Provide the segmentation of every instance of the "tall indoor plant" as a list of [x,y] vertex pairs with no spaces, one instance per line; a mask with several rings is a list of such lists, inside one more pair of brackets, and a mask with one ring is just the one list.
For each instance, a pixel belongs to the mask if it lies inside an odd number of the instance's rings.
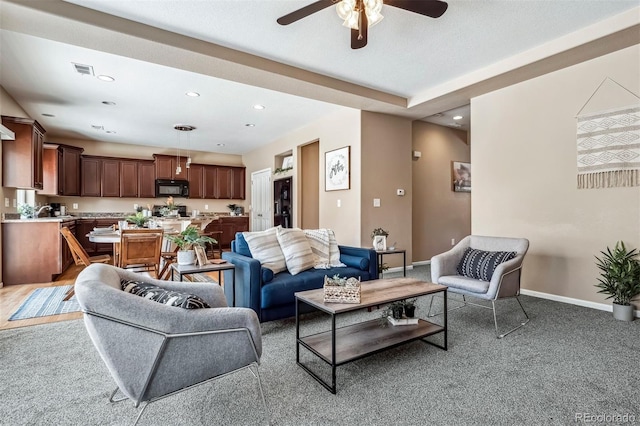
[[601,271],[599,282],[596,286],[600,288],[599,293],[608,294],[607,299],[613,298],[613,314],[614,318],[621,320],[629,321],[633,320],[633,306],[630,301],[640,293],[640,262],[637,258],[639,253],[637,249],[627,250],[623,242],[618,240],[613,251],[608,247],[606,251],[601,251],[602,257],[600,258],[596,257],[596,265]]
[[166,234],[165,238],[178,246],[179,250],[177,254],[177,263],[180,265],[191,265],[195,263],[195,254],[193,247],[197,245],[204,248],[207,243],[216,244],[216,240],[208,236],[199,235],[198,229],[194,226],[188,226],[187,228],[177,235]]

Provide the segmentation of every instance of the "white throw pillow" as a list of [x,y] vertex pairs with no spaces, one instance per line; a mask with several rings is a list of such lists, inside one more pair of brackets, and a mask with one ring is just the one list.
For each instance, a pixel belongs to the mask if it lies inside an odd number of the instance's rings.
[[286,229],[288,228],[281,228],[277,230],[277,238],[285,258],[286,266],[291,275],[295,275],[303,271],[314,267],[315,263],[315,258],[307,238],[302,230],[298,228]]
[[334,231],[327,229],[305,229],[304,232],[308,240],[315,258],[315,263],[314,267],[317,269],[328,269],[332,267],[344,267],[345,265],[340,262],[340,253]]
[[330,229],[326,229],[329,235],[330,247],[330,254],[329,263],[331,267],[344,267],[347,266],[340,261],[340,253],[336,237],[334,231]]
[[262,266],[272,270],[274,274],[286,270],[285,258],[277,237],[277,228],[271,228],[264,231],[250,232],[242,232],[253,258],[259,260]]

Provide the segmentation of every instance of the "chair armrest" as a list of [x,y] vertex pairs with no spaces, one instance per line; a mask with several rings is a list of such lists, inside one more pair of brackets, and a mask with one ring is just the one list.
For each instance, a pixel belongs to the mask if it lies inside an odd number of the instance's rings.
[[524,255],[519,255],[508,261],[502,263],[497,266],[493,273],[487,293],[488,298],[495,299],[505,297],[510,297],[518,295],[520,291],[520,280],[522,263],[524,259]]
[[443,276],[458,275],[457,267],[463,255],[465,250],[468,246],[468,237],[459,242],[458,244],[448,251],[432,257],[430,266],[431,268],[431,279],[433,283],[438,283],[439,278]]
[[[226,260],[235,266],[235,298],[236,306],[244,307],[253,309],[258,315],[260,314],[262,278],[260,261],[250,257],[245,256],[232,252],[222,252],[222,259]],[[224,291],[228,304],[231,305],[233,298],[233,289],[231,285],[225,285],[231,283],[233,271],[224,271]]]
[[372,280],[378,279],[379,275],[378,266],[378,260],[376,251],[372,249],[359,247],[347,246],[339,245],[339,250],[341,255],[345,254],[346,255],[360,257],[365,258],[369,260],[369,266],[368,271],[370,276]]

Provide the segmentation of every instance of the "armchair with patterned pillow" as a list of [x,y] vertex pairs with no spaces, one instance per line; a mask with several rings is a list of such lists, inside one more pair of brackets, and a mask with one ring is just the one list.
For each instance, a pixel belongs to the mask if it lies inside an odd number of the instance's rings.
[[[485,307],[493,310],[496,337],[501,338],[525,325],[530,320],[519,299],[522,263],[529,246],[529,240],[522,238],[509,238],[471,235],[464,238],[457,245],[447,252],[431,257],[431,272],[432,282],[447,286],[449,292],[463,294],[463,306],[470,305]],[[504,333],[499,333],[495,307],[496,300],[506,298],[515,298],[523,312],[526,319],[516,327]],[[467,296],[491,301],[491,307],[468,302]]]

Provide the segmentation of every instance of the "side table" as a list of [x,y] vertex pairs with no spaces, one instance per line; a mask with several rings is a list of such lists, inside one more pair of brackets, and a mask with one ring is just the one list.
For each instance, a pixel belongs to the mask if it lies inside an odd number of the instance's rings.
[[[376,251],[378,259],[378,264],[381,265],[383,264],[383,259],[385,255],[398,254],[402,254],[403,256],[403,277],[406,277],[406,250],[404,249],[396,249],[398,248],[391,250],[389,249]],[[380,277],[382,278],[383,273],[381,271]]]
[[236,302],[235,299],[235,284],[236,278],[235,269],[235,265],[229,262],[218,264],[209,264],[202,266],[198,266],[197,264],[191,265],[179,265],[175,263],[170,264],[171,274],[171,280],[174,281],[174,273],[179,274],[179,281],[183,281],[183,276],[186,275],[207,272],[218,272],[218,284],[221,285],[221,273],[225,270],[233,270],[232,277],[232,307],[235,307]]

